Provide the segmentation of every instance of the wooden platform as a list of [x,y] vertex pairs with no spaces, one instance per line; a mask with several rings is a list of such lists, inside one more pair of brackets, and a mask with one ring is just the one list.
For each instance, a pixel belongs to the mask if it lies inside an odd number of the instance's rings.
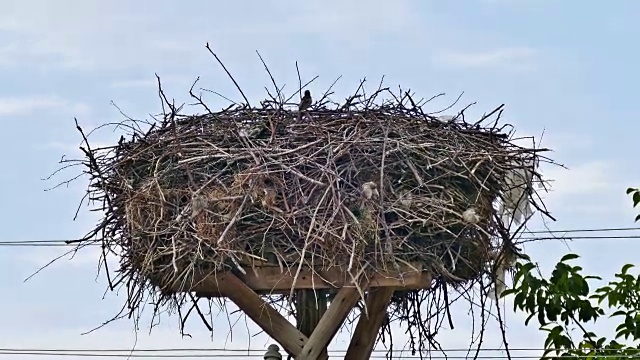
[[326,311],[309,337],[303,334],[275,309],[260,298],[261,294],[289,293],[294,285],[295,268],[284,273],[279,267],[264,267],[248,268],[246,275],[236,275],[230,272],[202,275],[200,280],[190,289],[198,295],[205,297],[225,297],[232,301],[270,336],[281,344],[283,348],[297,360],[326,360],[326,348],[362,295],[366,296],[367,314],[362,313],[354,333],[345,359],[356,360],[368,359],[375,345],[379,331],[386,316],[386,309],[395,290],[424,289],[430,288],[432,277],[421,266],[411,265],[395,270],[370,274],[362,273],[355,281],[339,269],[312,271],[308,269],[301,272],[295,281],[295,289],[335,289],[337,292]]
[[[226,297],[225,286],[226,279],[230,276],[236,276],[251,289],[259,294],[288,294],[292,288],[299,289],[339,289],[344,287],[353,286],[350,277],[337,268],[329,270],[319,270],[313,271],[303,268],[297,278],[295,278],[295,268],[283,272],[280,267],[258,267],[246,269],[247,275],[227,273],[223,273],[200,275],[198,280],[196,280],[192,290],[202,297]],[[368,287],[390,287],[408,289],[422,289],[430,287],[431,277],[418,266],[412,267],[406,266],[397,271],[379,272],[371,274],[364,274],[369,283]]]

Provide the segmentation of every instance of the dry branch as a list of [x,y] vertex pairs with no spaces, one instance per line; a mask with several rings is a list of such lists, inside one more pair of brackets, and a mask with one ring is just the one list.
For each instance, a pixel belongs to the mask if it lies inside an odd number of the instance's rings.
[[[78,244],[100,241],[105,251],[120,254],[120,267],[109,275],[114,288],[125,283],[128,288],[128,310],[132,315],[150,295],[160,298],[156,303],[192,307],[193,298],[182,295],[196,288],[203,274],[227,271],[247,274],[255,264],[277,266],[294,276],[302,271],[340,270],[348,277],[385,271],[390,267],[418,263],[435,278],[431,290],[395,291],[387,321],[399,320],[428,339],[432,334],[424,323],[445,313],[439,295],[447,296],[446,284],[462,289],[487,278],[488,267],[505,246],[513,251],[516,232],[499,215],[500,205],[513,186],[508,174],[528,173],[533,179],[541,179],[538,168],[544,149],[518,147],[511,142],[511,135],[496,127],[503,105],[473,123],[464,121],[464,110],[448,121],[423,112],[423,101],[415,102],[408,91],[394,94],[380,84],[372,95],[365,96],[363,82],[356,93],[334,108],[327,108],[329,89],[322,98],[323,103],[309,108],[301,118],[287,104],[282,91],[269,72],[276,94],[256,108],[243,103],[214,113],[190,89],[190,93],[207,112],[201,115],[181,115],[160,89],[159,94],[170,110],[146,132],[133,127],[133,133],[112,147],[93,150],[81,128],[77,127],[86,143],[83,163],[90,178],[88,198],[99,203],[105,219]],[[547,214],[530,183],[522,193],[542,214]],[[433,310],[426,315],[415,309],[426,300]],[[329,300],[336,293],[328,291]],[[426,346],[421,339],[418,348]]]

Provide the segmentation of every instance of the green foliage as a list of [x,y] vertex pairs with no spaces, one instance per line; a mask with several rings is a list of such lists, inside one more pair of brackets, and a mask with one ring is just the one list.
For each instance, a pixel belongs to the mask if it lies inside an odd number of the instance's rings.
[[[634,266],[629,264],[624,266],[611,282],[591,292],[590,282],[601,278],[594,276],[585,276],[582,272],[582,267],[570,264],[580,256],[573,254],[569,254],[564,256],[556,266],[548,280],[536,274],[536,267],[532,262],[517,263],[513,289],[506,290],[503,296],[514,295],[514,311],[520,311],[528,314],[525,324],[536,318],[542,331],[548,332],[544,346],[545,350],[543,358],[549,359],[558,356],[573,359],[606,359],[610,360],[636,358],[640,353],[640,345],[636,345],[640,338],[640,275],[636,276],[629,273]],[[587,329],[604,316],[615,319],[619,322],[613,339],[600,337]],[[581,335],[578,339],[574,338],[575,334],[574,329]]]
[[[634,209],[639,203],[640,205],[640,188],[628,188],[626,191],[627,195],[632,195]],[[640,214],[636,216],[635,221],[637,222],[640,218]]]

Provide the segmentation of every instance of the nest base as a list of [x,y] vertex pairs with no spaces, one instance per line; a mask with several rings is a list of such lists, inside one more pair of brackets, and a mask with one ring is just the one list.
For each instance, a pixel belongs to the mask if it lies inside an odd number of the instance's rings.
[[[324,289],[336,291],[344,287],[353,287],[352,276],[338,267],[328,269],[303,267],[296,278],[296,268],[284,269],[277,266],[262,266],[249,268],[244,275],[237,272],[221,272],[205,274],[196,274],[191,286],[187,286],[183,283],[161,286],[163,290],[171,293],[188,292],[195,292],[197,296],[207,298],[228,297],[226,282],[231,277],[237,279],[254,292],[260,295],[283,294],[288,294],[293,290],[317,290]],[[400,266],[398,270],[377,271],[371,274],[365,274],[368,288],[380,288],[384,287],[407,290],[427,289],[431,287],[432,276],[418,264]]]

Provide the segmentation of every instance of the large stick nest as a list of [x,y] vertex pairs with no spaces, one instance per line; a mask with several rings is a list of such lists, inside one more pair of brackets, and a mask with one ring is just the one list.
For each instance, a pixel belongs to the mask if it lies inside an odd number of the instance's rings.
[[[143,131],[131,124],[132,131],[114,147],[92,149],[83,131],[86,173],[90,174],[89,198],[100,201],[105,218],[79,245],[97,242],[120,257],[120,268],[108,276],[112,288],[125,283],[129,289],[129,311],[137,309],[146,292],[179,307],[188,301],[193,274],[220,271],[245,271],[248,265],[257,260],[292,268],[292,274],[301,263],[325,269],[336,266],[346,272],[379,271],[408,263],[419,263],[435,277],[432,290],[398,292],[393,300],[389,320],[399,319],[410,327],[424,327],[425,317],[440,317],[442,302],[433,293],[448,283],[460,288],[482,279],[490,270],[498,252],[515,249],[513,222],[521,229],[532,213],[525,208],[531,204],[545,214],[531,183],[541,179],[537,169],[542,149],[517,147],[503,127],[497,126],[502,107],[472,122],[466,121],[464,111],[445,119],[426,114],[422,109],[423,102],[414,100],[407,91],[395,94],[384,87],[367,96],[361,85],[357,93],[338,106],[330,106],[327,93],[308,110],[299,113],[296,106],[290,107],[280,92],[256,108],[244,103],[214,113],[194,94],[207,113],[199,115],[183,115],[159,92],[167,108],[162,118]],[[426,301],[439,304],[432,314],[416,312],[408,303]],[[426,336],[436,331],[423,329],[419,332]],[[513,200],[514,188],[521,198]]]

